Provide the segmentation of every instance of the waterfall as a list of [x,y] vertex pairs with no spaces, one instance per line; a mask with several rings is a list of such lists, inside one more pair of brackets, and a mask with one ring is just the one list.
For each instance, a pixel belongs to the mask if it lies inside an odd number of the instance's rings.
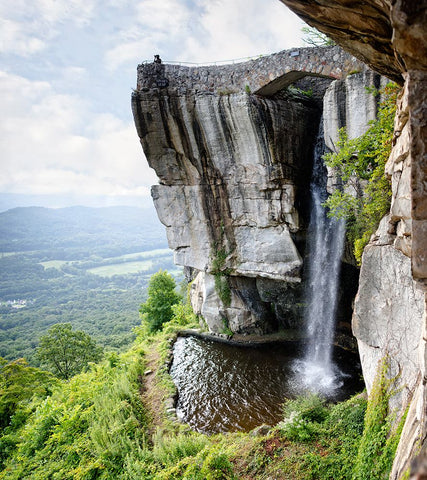
[[300,377],[298,381],[300,388],[321,393],[326,395],[340,386],[340,373],[332,361],[332,357],[341,257],[343,252],[345,231],[345,221],[327,217],[326,210],[322,205],[327,197],[326,183],[327,179],[327,173],[322,157],[325,151],[325,146],[323,136],[322,122],[315,148],[313,163],[313,171],[310,188],[311,196],[311,210],[308,240],[308,278],[306,290],[306,315],[308,340],[303,359],[296,362],[296,374]]

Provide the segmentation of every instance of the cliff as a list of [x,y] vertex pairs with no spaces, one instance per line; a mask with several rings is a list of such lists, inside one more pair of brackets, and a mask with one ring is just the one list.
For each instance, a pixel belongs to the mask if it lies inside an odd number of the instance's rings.
[[[335,48],[295,49],[241,64],[229,66],[192,68],[159,64],[145,64],[138,67],[138,85],[132,100],[136,126],[149,163],[156,170],[160,184],[153,187],[152,194],[160,218],[167,228],[169,244],[175,251],[175,262],[185,267],[189,279],[193,280],[192,301],[195,311],[203,316],[210,330],[216,332],[263,333],[279,328],[302,329],[309,185],[313,150],[322,116],[325,147],[334,150],[339,128],[345,124],[351,138],[360,135],[375,115],[376,103],[364,90],[364,86],[383,82],[353,57]],[[352,299],[358,286],[353,315],[353,331],[357,339],[367,388],[371,389],[379,359],[389,356],[391,376],[398,376],[391,405],[398,412],[410,406],[392,476],[400,479],[416,451],[423,448],[426,435],[426,339],[427,227],[425,135],[426,62],[425,49],[425,5],[413,2],[331,2],[282,0],[310,23],[323,31],[376,71],[404,85],[398,104],[392,153],[386,168],[393,185],[392,207],[364,252],[359,284],[350,257],[344,256],[339,325],[343,333],[352,310]],[[333,172],[328,172],[328,189],[333,189],[338,181]]]
[[[169,244],[175,252],[175,263],[185,266],[192,283],[192,305],[213,332],[264,333],[283,328],[303,330],[305,251],[313,152],[323,108],[323,95],[333,79],[343,77],[350,71],[365,70],[363,65],[337,47],[290,50],[245,63],[219,67],[181,67],[152,63],[138,67],[138,87],[133,97],[133,109],[138,133],[149,163],[156,171],[160,184],[152,187],[152,195],[160,220],[166,225]],[[374,83],[374,75],[366,71],[338,82],[326,96],[325,135],[330,145],[337,137],[339,128],[346,124],[352,136],[360,135],[370,119],[375,118],[375,104],[365,92],[365,86]],[[341,293],[341,308],[344,331],[355,292],[355,271],[347,267],[348,286]],[[339,89],[341,98],[334,99]],[[342,119],[338,114],[338,110],[344,112]]]
[[[388,355],[391,363],[390,376],[398,375],[396,387],[398,392],[391,403],[398,411],[410,407],[390,478],[402,478],[409,469],[411,459],[421,452],[421,458],[427,458],[426,436],[427,432],[426,403],[427,363],[426,335],[427,313],[427,165],[426,153],[427,73],[427,6],[425,1],[384,0],[348,2],[344,0],[320,1],[281,0],[311,25],[325,33],[376,71],[404,85],[399,101],[395,121],[393,149],[385,170],[392,180],[393,195],[390,215],[383,219],[377,233],[372,238],[363,255],[359,288],[354,309],[353,328],[358,341],[366,384],[369,390],[373,381],[378,359]],[[427,471],[424,467],[419,474],[426,475]]]

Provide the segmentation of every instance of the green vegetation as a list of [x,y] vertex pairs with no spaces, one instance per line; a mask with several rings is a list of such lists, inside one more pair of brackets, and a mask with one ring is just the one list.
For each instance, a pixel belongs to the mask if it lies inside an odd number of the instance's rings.
[[19,414],[26,417],[26,424],[16,425],[15,421],[16,413],[10,426],[2,430],[1,443],[8,446],[8,454],[3,455],[3,469],[0,475],[1,479],[21,479],[25,478],[40,479],[52,478],[65,479],[116,478],[131,478],[121,475],[130,459],[130,455],[142,449],[147,439],[146,427],[147,423],[146,412],[140,400],[139,391],[141,387],[140,379],[144,369],[143,352],[140,348],[134,348],[126,354],[119,357],[116,365],[112,366],[107,363],[95,366],[88,372],[77,375],[68,382],[60,382],[52,388],[52,393],[48,395],[40,391],[29,404],[20,406]]
[[399,87],[393,84],[389,84],[381,92],[372,92],[380,96],[381,100],[379,107],[377,119],[371,122],[368,130],[362,136],[355,139],[348,139],[345,129],[341,129],[336,153],[325,154],[325,161],[327,165],[335,170],[344,183],[344,191],[336,190],[324,204],[330,209],[330,215],[340,218],[345,218],[347,223],[347,234],[349,241],[353,244],[355,258],[360,263],[363,249],[376,229],[382,217],[389,211],[391,195],[391,187],[389,179],[385,175],[385,165],[390,154],[392,144],[393,124],[396,105],[396,98]]
[[287,89],[288,91],[289,92],[294,95],[301,95],[307,97],[313,97],[313,91],[312,89],[304,90],[300,88],[295,86],[296,85],[290,84]]
[[336,45],[335,41],[334,41],[325,34],[321,32],[315,28],[310,26],[305,26],[307,27],[302,27],[301,31],[304,33],[303,42],[308,45],[313,47],[326,46],[332,46]]
[[228,319],[224,318],[222,319],[223,325],[223,327],[220,333],[221,333],[230,337],[233,336],[234,332],[230,329],[228,321]]
[[[0,258],[3,276],[0,282],[1,307],[0,348],[7,351],[9,359],[0,358],[0,480],[47,479],[73,480],[248,479],[331,480],[360,480],[387,477],[404,420],[397,422],[387,409],[393,381],[387,379],[386,362],[382,366],[368,402],[361,394],[335,406],[316,396],[309,396],[286,402],[282,422],[263,433],[233,433],[208,436],[193,431],[169,417],[168,406],[175,390],[167,369],[172,342],[181,328],[197,327],[198,321],[188,302],[184,302],[175,290],[175,279],[165,271],[159,272],[150,279],[147,301],[141,307],[142,325],[131,330],[138,322],[137,311],[148,280],[146,274],[105,277],[89,274],[89,269],[142,261],[154,261],[155,255],[139,244],[129,251],[124,246],[98,245],[94,254],[89,256],[75,240],[71,251],[65,236],[61,254],[37,249],[43,237],[22,254],[22,245],[29,241],[23,239],[9,239],[8,252]],[[231,299],[226,260],[229,253],[218,248],[213,262],[216,284],[226,305]],[[88,334],[98,343],[108,345],[109,350],[100,361],[100,350]],[[34,366],[42,362],[51,365],[57,376]],[[15,354],[29,351],[33,365]],[[129,309],[132,320],[128,322],[125,312]],[[112,347],[121,347],[123,352],[111,351]],[[18,299],[27,300],[22,303],[7,303]],[[38,356],[34,355],[41,334]]]
[[88,334],[82,331],[73,331],[70,323],[53,325],[48,331],[47,334],[41,337],[37,351],[37,356],[43,365],[45,364],[55,375],[66,380],[83,370],[87,366],[89,362],[98,362],[102,356],[102,348],[97,345]]
[[388,479],[391,469],[395,452],[398,444],[405,419],[406,414],[401,418],[399,422],[396,422],[396,415],[389,411],[389,401],[396,391],[393,388],[394,378],[388,378],[389,363],[388,358],[384,358],[380,364],[378,370],[371,393],[364,421],[364,432],[359,447],[355,468],[354,480]]
[[100,345],[109,350],[122,350],[128,348],[136,338],[131,329],[140,323],[138,312],[139,305],[146,300],[146,291],[151,275],[160,269],[167,269],[178,278],[180,270],[174,265],[172,252],[167,248],[164,228],[158,221],[154,211],[128,207],[47,209],[32,207],[15,209],[0,213],[0,270],[2,274],[0,278],[0,355],[10,360],[23,357],[34,366],[41,365],[35,354],[39,338],[53,325],[59,323],[70,323],[74,329],[86,332]]
[[[170,355],[170,345],[180,328],[198,324],[187,302],[172,305],[172,319],[162,324],[162,330],[147,335],[145,326],[139,328],[137,342],[125,354],[111,353],[101,363],[89,365],[88,371],[75,375],[66,382],[21,361],[0,361],[0,410],[2,414],[0,428],[0,479],[16,480],[29,479],[65,479],[152,480],[270,478],[296,480],[354,480],[386,478],[400,433],[400,427],[394,428],[388,409],[392,380],[387,380],[385,362],[381,367],[369,401],[362,394],[335,405],[328,405],[324,399],[313,395],[285,402],[283,421],[265,433],[231,433],[208,436],[193,431],[168,417],[167,400],[174,391],[165,363]],[[171,282],[166,272],[159,272],[154,279],[161,279],[167,292],[171,292]]]
[[173,315],[172,307],[179,302],[181,298],[175,289],[176,285],[175,281],[171,275],[164,271],[160,271],[151,277],[148,288],[148,296],[147,300],[140,308],[140,312],[143,323],[147,324],[149,332],[154,332],[160,330],[164,324],[172,319]]
[[216,249],[214,255],[212,262],[212,272],[210,272],[214,275],[215,283],[215,288],[218,295],[224,306],[228,307],[231,303],[231,291],[228,278],[231,272],[231,269],[225,267],[228,254],[224,249]]

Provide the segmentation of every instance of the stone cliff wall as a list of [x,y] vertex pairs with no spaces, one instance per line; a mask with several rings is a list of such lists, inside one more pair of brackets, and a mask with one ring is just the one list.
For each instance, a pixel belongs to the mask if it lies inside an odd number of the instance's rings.
[[301,281],[302,257],[303,252],[298,244],[298,232],[304,229],[304,205],[311,167],[312,148],[320,117],[316,104],[306,99],[280,95],[273,98],[263,98],[243,92],[223,95],[187,91],[182,95],[173,90],[139,92],[134,97],[134,109],[137,127],[149,163],[156,170],[160,183],[151,190],[160,220],[166,225],[169,244],[175,251],[175,262],[191,269],[195,281],[193,287],[193,303],[197,312],[203,316],[212,331],[220,332],[227,326],[235,332],[262,332],[276,328],[278,320],[290,323],[293,319],[279,315],[280,305],[275,306],[278,315],[270,315],[270,305],[278,290],[288,290],[293,299],[298,295],[298,285]]
[[[421,452],[427,459],[427,400],[427,355],[426,342],[427,306],[427,159],[426,155],[427,125],[427,6],[425,1],[413,0],[382,0],[349,2],[345,0],[281,0],[310,24],[333,38],[336,42],[380,73],[404,85],[395,120],[394,146],[385,170],[392,180],[393,196],[390,215],[383,219],[377,233],[372,238],[363,255],[359,289],[355,304],[353,323],[362,359],[365,380],[369,390],[373,381],[378,360],[388,354],[391,362],[391,375],[399,374],[397,382],[398,393],[392,400],[392,407],[399,409],[410,406],[390,479],[402,478],[408,470],[412,458]],[[420,473],[427,475],[426,469]]]
[[[335,82],[322,78],[333,71],[333,77],[361,65],[336,47],[303,49],[293,56],[291,50],[259,59],[255,64],[264,71],[253,70],[253,63],[216,67],[183,68],[155,63],[138,67],[138,87],[133,96],[133,109],[137,128],[148,162],[156,171],[160,184],[152,187],[152,195],[160,219],[166,227],[170,247],[175,250],[175,262],[185,267],[193,280],[192,299],[194,310],[204,318],[210,330],[216,332],[230,330],[241,333],[264,333],[282,327],[303,330],[304,286],[306,231],[309,215],[309,193],[313,151],[322,112],[327,147],[334,150],[339,127],[346,126],[353,137],[362,134],[376,114],[376,102],[364,87],[379,83],[379,76],[366,70]],[[348,264],[344,270],[339,309],[340,333],[348,334],[352,299],[357,291],[357,270]],[[291,71],[293,79],[308,75],[307,79],[271,94]],[[269,95],[251,94],[245,83],[257,84],[260,92],[267,86]],[[318,71],[320,76],[313,78],[312,71]],[[311,95],[303,94],[304,89],[312,91]]]

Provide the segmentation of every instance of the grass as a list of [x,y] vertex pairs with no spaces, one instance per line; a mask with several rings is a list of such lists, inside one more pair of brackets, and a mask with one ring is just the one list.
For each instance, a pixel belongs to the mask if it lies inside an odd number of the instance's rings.
[[[88,268],[86,272],[102,277],[109,278],[116,275],[126,275],[151,271],[155,266],[155,261],[165,257],[170,257],[172,254],[170,249],[155,249],[153,250],[122,255],[122,256],[99,259],[101,265]],[[50,268],[54,268],[60,271],[62,266],[69,265],[79,268],[80,267],[84,269],[84,265],[87,261],[76,261],[52,260],[40,263],[45,269]],[[179,268],[170,273],[175,276],[179,276],[182,272]]]
[[127,254],[117,257],[106,259],[109,260],[119,260],[124,259],[122,260],[135,259],[144,259],[148,258],[157,257],[170,256],[173,252],[168,248],[164,249],[158,249],[147,251],[129,254]]
[[48,261],[39,263],[46,269],[50,268],[54,268],[58,270],[62,269],[61,268],[64,264],[68,264],[70,263],[69,261],[59,260],[52,260]]

